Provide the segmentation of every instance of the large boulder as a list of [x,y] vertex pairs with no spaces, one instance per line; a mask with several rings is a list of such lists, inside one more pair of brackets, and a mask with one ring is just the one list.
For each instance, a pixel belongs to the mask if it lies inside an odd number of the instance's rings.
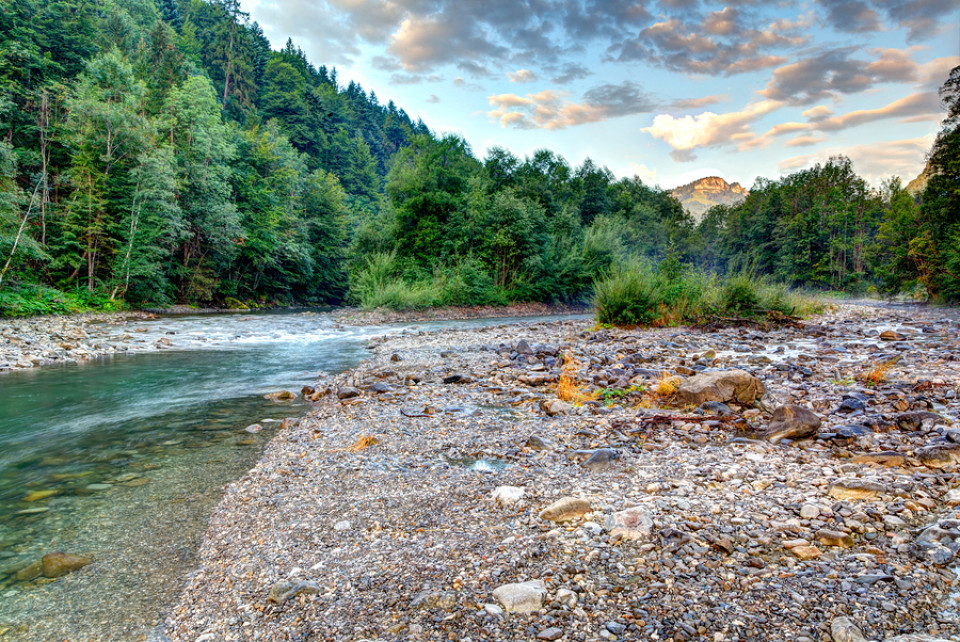
[[567,496],[556,501],[541,511],[539,515],[540,519],[559,523],[573,520],[591,511],[592,509],[590,502],[585,499]]
[[784,439],[794,440],[814,436],[817,432],[821,425],[821,419],[814,413],[808,409],[798,405],[789,404],[778,407],[773,413],[765,437],[769,442],[776,443]]
[[764,395],[765,389],[761,381],[746,371],[735,369],[700,374],[689,378],[682,382],[677,391],[676,398],[680,404],[698,406],[704,403],[713,401],[723,403],[734,401],[741,404],[751,404]]

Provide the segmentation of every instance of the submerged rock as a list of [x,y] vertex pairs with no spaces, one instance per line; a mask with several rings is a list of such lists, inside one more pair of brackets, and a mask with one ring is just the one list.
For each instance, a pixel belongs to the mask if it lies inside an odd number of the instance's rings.
[[310,581],[297,581],[281,580],[273,585],[270,590],[267,600],[271,603],[281,605],[289,599],[302,594],[315,594],[320,592],[321,587],[318,583]]
[[87,557],[83,557],[61,552],[54,552],[43,556],[41,560],[42,570],[43,576],[47,578],[56,578],[75,571],[91,563],[91,558]]
[[565,497],[556,501],[540,512],[539,517],[544,520],[556,522],[561,522],[570,521],[591,511],[592,507],[589,501],[585,499],[573,497]]

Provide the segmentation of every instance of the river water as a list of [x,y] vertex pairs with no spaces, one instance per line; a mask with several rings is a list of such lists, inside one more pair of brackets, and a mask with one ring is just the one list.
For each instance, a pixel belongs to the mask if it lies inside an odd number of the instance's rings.
[[[280,390],[298,391],[323,373],[336,374],[356,365],[366,352],[363,344],[371,336],[460,325],[467,327],[508,322],[516,319],[436,322],[376,327],[340,327],[325,313],[310,311],[278,313],[182,316],[130,322],[110,329],[130,343],[132,352],[169,340],[168,350],[119,355],[84,364],[9,373],[0,378],[0,640],[135,640],[148,638],[190,572],[208,517],[219,500],[222,487],[251,467],[283,418],[303,415],[309,407],[301,402],[270,402],[263,395]],[[91,558],[89,567],[58,579],[23,580],[24,568],[54,550]],[[263,429],[252,434],[245,429],[256,421]]]

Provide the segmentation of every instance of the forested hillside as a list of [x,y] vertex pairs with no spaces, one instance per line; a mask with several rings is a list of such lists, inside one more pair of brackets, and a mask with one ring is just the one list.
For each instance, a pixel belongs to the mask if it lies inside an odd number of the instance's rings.
[[583,299],[597,277],[633,256],[672,256],[709,269],[769,274],[789,284],[860,291],[873,287],[889,292],[919,287],[940,300],[960,297],[960,216],[957,150],[960,72],[955,68],[943,91],[949,114],[931,157],[932,178],[918,201],[893,180],[872,191],[843,157],[777,181],[759,181],[741,205],[713,208],[697,227],[670,193],[632,178],[619,179],[589,159],[576,168],[546,149],[523,160],[498,147],[479,160],[461,137],[436,135],[401,109],[352,82],[343,87],[335,69],[314,65],[292,42],[273,52],[258,25],[241,12],[238,0],[6,0],[0,22],[0,312],[24,313],[125,305],[335,303],[405,306]]

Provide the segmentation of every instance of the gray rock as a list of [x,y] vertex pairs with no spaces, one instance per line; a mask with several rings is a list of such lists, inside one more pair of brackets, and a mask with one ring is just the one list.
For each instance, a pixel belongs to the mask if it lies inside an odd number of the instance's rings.
[[318,583],[310,581],[298,581],[282,580],[275,583],[271,588],[268,596],[267,601],[274,604],[281,605],[289,599],[302,594],[315,594],[320,592],[321,587]]
[[846,617],[837,617],[831,622],[830,629],[833,642],[867,642],[862,632],[850,618]]
[[549,416],[555,416],[568,414],[573,410],[573,406],[566,402],[556,399],[543,401],[541,404],[541,409]]
[[947,424],[949,422],[939,414],[923,411],[917,412],[909,412],[896,416],[896,424],[901,430],[910,431],[915,431],[927,425]]
[[922,464],[930,468],[943,468],[950,465],[960,463],[960,444],[950,443],[936,444],[924,447],[918,449],[915,454]]
[[608,448],[601,448],[594,451],[581,465],[584,468],[591,472],[601,472],[614,467],[619,460],[621,456],[620,452],[614,449]]
[[542,640],[546,640],[551,641],[556,640],[563,636],[563,631],[556,627],[551,627],[540,631],[537,635],[537,639]]
[[764,437],[773,444],[785,439],[795,440],[810,437],[816,434],[821,425],[821,419],[814,413],[808,409],[798,405],[788,404],[775,409]]
[[638,540],[650,538],[653,528],[653,520],[645,510],[639,507],[632,507],[625,510],[614,513],[606,518],[605,526],[612,536],[620,536],[626,540]]
[[354,398],[360,396],[361,393],[360,390],[354,387],[345,386],[337,389],[337,395],[338,399],[342,400]]
[[411,607],[421,609],[438,610],[436,609],[449,610],[456,606],[457,599],[456,594],[450,591],[435,591],[427,589],[417,594],[411,602]]
[[828,490],[828,494],[835,499],[875,499],[882,493],[888,492],[888,489],[882,484],[868,480],[852,478],[853,479],[841,479],[831,484]]
[[706,402],[713,401],[724,403],[732,401],[743,404],[750,404],[764,395],[765,388],[760,380],[743,370],[734,369],[701,374],[690,378],[681,383],[676,394],[677,402],[683,405],[691,405],[698,406]]

